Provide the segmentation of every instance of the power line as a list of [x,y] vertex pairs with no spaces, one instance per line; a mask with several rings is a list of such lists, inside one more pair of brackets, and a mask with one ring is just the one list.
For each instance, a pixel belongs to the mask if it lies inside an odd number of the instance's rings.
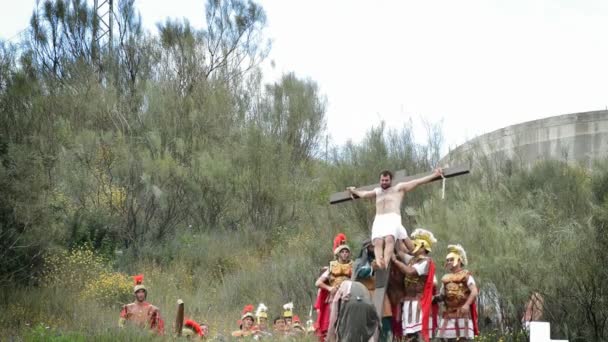
[[28,28],[27,26],[26,28],[24,28],[15,34],[11,37],[5,40],[6,41],[12,41],[16,38],[23,34]]

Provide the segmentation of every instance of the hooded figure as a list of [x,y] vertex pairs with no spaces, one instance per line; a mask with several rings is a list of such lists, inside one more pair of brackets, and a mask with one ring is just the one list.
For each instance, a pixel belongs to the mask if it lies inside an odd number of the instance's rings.
[[378,330],[380,321],[370,294],[366,287],[361,283],[348,280],[342,283],[336,293],[331,304],[331,313],[330,324],[327,336],[327,341],[350,341],[365,342],[370,340]]

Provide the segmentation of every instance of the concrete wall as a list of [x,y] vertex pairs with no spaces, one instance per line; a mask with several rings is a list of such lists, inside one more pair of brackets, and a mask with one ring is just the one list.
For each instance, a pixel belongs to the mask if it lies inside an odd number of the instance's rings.
[[531,121],[503,128],[483,135],[469,141],[451,151],[441,160],[441,165],[453,165],[465,163],[475,159],[475,155],[481,152],[496,160],[512,159],[529,166],[542,159],[556,159],[579,162],[590,167],[594,158],[608,156],[608,110],[596,111],[562,115]]

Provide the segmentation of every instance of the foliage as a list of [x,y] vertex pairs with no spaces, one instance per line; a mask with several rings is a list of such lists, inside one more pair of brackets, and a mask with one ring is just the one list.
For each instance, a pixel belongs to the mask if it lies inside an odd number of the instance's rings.
[[[405,170],[409,175],[431,170],[438,161],[442,143],[441,124],[427,124],[427,137],[415,137],[412,122],[398,129],[376,124],[359,141],[337,146],[328,144],[325,117],[327,101],[314,81],[289,73],[266,85],[259,64],[267,55],[270,47],[263,33],[267,15],[257,2],[241,0],[208,0],[205,12],[207,26],[199,31],[181,20],[159,24],[157,34],[144,31],[133,0],[117,1],[118,34],[114,35],[113,52],[92,40],[99,25],[86,1],[45,0],[33,13],[29,35],[19,46],[0,41],[0,328],[3,336],[29,336],[32,340],[49,338],[142,339],[136,332],[116,332],[117,306],[132,296],[127,274],[145,273],[151,302],[160,306],[167,321],[173,319],[176,299],[182,297],[192,318],[210,323],[213,334],[225,335],[234,328],[242,305],[264,301],[275,316],[284,302],[294,301],[301,318],[307,314],[315,295],[313,284],[320,268],[331,260],[331,241],[336,232],[345,231],[354,250],[369,234],[374,204],[363,201],[329,207],[326,200],[332,192],[376,181],[380,169]],[[523,306],[532,290],[543,294],[554,335],[576,340],[599,341],[606,339],[608,316],[606,273],[608,238],[608,163],[600,160],[592,170],[557,161],[543,161],[527,170],[515,160],[496,160],[477,154],[471,175],[447,182],[447,200],[439,200],[439,184],[423,186],[407,196],[405,206],[416,208],[417,215],[406,220],[408,230],[421,225],[432,230],[440,241],[433,254],[439,264],[448,243],[461,242],[469,253],[470,267],[484,292],[494,295],[485,338],[503,337],[506,341],[517,340]]]
[[116,307],[122,305],[130,300],[130,293],[132,289],[132,281],[126,274],[117,272],[103,272],[92,279],[85,284],[81,294],[82,300],[89,301],[93,300],[105,305]]

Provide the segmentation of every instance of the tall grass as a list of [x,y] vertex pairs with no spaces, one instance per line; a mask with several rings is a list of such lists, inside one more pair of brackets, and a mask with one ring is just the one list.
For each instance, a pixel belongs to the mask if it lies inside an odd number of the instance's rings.
[[[547,319],[553,323],[554,335],[577,340],[593,340],[592,327],[585,315],[585,310],[591,310],[599,317],[606,317],[606,310],[599,305],[605,300],[605,285],[595,283],[598,263],[593,253],[601,250],[595,245],[597,226],[590,221],[601,209],[596,198],[607,171],[593,173],[580,167],[549,161],[530,170],[521,170],[510,176],[503,175],[492,190],[484,186],[483,175],[477,170],[467,179],[449,181],[445,200],[430,186],[430,195],[419,210],[418,224],[433,230],[439,241],[432,254],[438,265],[442,264],[447,244],[462,243],[469,255],[469,266],[482,289],[495,287],[504,319],[501,325],[488,326],[486,332],[517,330],[525,300],[533,290],[545,295]],[[158,246],[148,245],[135,255],[128,251],[113,260],[113,268],[129,274],[144,273],[150,301],[160,307],[170,332],[178,298],[185,300],[187,316],[210,325],[212,334],[226,336],[237,327],[240,311],[245,304],[263,302],[269,306],[271,318],[281,314],[281,304],[295,301],[297,313],[305,322],[316,292],[313,284],[319,269],[331,259],[331,240],[338,230],[346,232],[355,253],[368,232],[358,224],[356,214],[346,204],[328,209],[315,204],[306,221],[264,232],[256,230],[215,231],[204,233],[182,230],[167,243]],[[42,330],[74,332],[99,340],[115,338],[136,340],[142,337],[136,332],[123,332],[116,328],[120,305],[82,297],[83,288],[66,284],[64,275],[62,286],[47,285],[34,288],[4,289],[0,319],[3,336],[34,336]],[[585,289],[596,291],[596,305],[585,306]],[[96,276],[81,269],[72,269],[71,278]]]

